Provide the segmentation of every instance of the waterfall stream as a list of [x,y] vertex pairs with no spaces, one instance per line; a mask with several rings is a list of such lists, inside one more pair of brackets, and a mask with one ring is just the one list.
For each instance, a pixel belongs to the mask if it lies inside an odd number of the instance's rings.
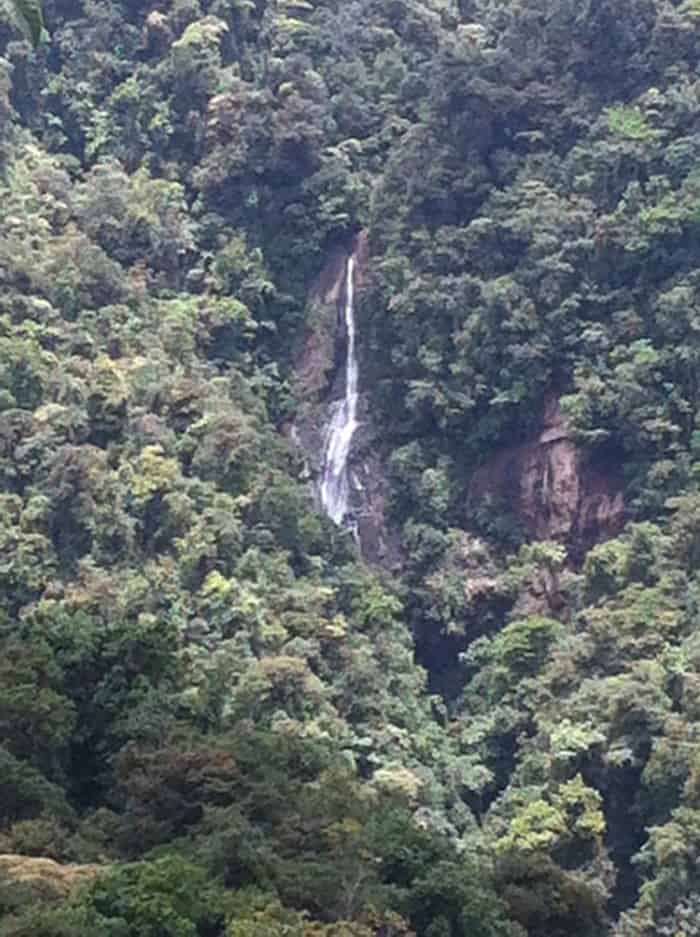
[[346,266],[344,320],[347,342],[345,376],[345,397],[332,403],[325,432],[320,491],[321,504],[328,515],[336,524],[341,524],[349,512],[350,483],[349,478],[348,460],[352,439],[358,424],[356,418],[358,395],[358,367],[356,355],[354,304],[354,279],[355,257],[350,255]]

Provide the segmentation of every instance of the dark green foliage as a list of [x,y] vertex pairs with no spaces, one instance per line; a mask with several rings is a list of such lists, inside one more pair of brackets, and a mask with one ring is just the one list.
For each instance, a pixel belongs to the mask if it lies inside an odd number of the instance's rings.
[[2,770],[0,777],[0,789],[2,796],[1,818],[4,827],[18,820],[36,816],[44,812],[61,818],[71,815],[61,787],[50,782],[36,769],[15,757],[4,748],[0,748],[0,763]]
[[504,906],[492,891],[484,888],[478,869],[470,864],[439,862],[416,881],[411,897],[412,911],[411,918],[418,932],[429,937],[513,937],[518,933],[507,920]]
[[[697,932],[700,684],[699,308],[700,3],[662,0],[393,1],[166,0],[158,5],[90,0],[45,7],[51,42],[31,56],[8,24],[0,35],[0,852],[98,866],[71,894],[36,878],[0,881],[0,935],[51,937],[527,937],[676,937]],[[352,541],[315,511],[303,457],[285,438],[299,404],[299,360],[313,320],[306,301],[315,275],[363,228],[369,250],[358,301],[364,428],[386,473],[388,517],[402,556],[394,577],[365,568]],[[568,420],[579,479],[596,472],[624,493],[627,527],[614,539],[534,542],[510,477],[501,494],[473,498],[475,473],[540,433],[543,408],[554,399]],[[40,8],[15,5],[34,45],[44,29]]]
[[600,897],[590,885],[567,874],[550,861],[515,854],[500,864],[497,873],[497,888],[512,918],[523,926],[528,934],[538,937],[565,937],[574,933],[583,937],[598,937],[606,932],[606,922]]

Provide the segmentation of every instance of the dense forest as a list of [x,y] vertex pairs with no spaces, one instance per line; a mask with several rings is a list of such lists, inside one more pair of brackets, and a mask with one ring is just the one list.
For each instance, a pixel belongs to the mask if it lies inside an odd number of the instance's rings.
[[[46,0],[43,41],[34,49],[8,1],[0,18],[0,937],[700,937],[700,341],[700,1],[681,0]],[[392,550],[378,559],[322,514],[314,493],[314,454],[300,445],[294,421],[319,419],[339,379],[343,337],[311,383],[299,363],[325,326],[313,293],[328,264],[355,251],[359,236],[365,245],[357,307],[362,427],[356,444],[384,491],[380,522]]]

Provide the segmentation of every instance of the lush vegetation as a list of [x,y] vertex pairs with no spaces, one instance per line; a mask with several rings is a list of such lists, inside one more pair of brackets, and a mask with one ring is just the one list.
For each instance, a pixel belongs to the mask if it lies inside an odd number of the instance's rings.
[[[112,0],[47,2],[48,41],[33,52],[10,13],[0,23],[0,852],[91,867],[67,892],[42,879],[0,873],[1,937],[569,937],[698,937],[700,915],[700,635],[700,276],[700,5],[694,0],[423,0],[166,0],[148,5]],[[360,305],[362,378],[393,493],[390,511],[405,557],[400,577],[367,568],[349,537],[315,512],[303,456],[283,433],[300,401],[295,366],[309,323],[307,290],[332,250],[348,246],[359,229],[367,230],[370,258]],[[578,556],[572,543],[530,542],[501,505],[469,507],[469,479],[486,459],[532,431],[548,394],[558,395],[586,459],[621,472],[629,518],[624,533]],[[34,40],[43,28],[34,5],[18,6]]]

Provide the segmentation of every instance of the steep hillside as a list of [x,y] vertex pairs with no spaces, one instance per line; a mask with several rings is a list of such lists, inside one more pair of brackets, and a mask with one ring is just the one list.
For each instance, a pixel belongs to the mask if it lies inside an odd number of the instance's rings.
[[[158,0],[152,3],[55,0],[44,8],[48,39],[34,52],[9,19],[0,22],[0,854],[0,935],[159,937],[671,937],[699,935],[699,746],[700,382],[700,5],[694,0],[464,0],[458,3],[409,0]],[[350,451],[353,509],[338,527],[319,511],[318,480],[331,405],[346,391],[348,256],[353,252],[359,424]]]

